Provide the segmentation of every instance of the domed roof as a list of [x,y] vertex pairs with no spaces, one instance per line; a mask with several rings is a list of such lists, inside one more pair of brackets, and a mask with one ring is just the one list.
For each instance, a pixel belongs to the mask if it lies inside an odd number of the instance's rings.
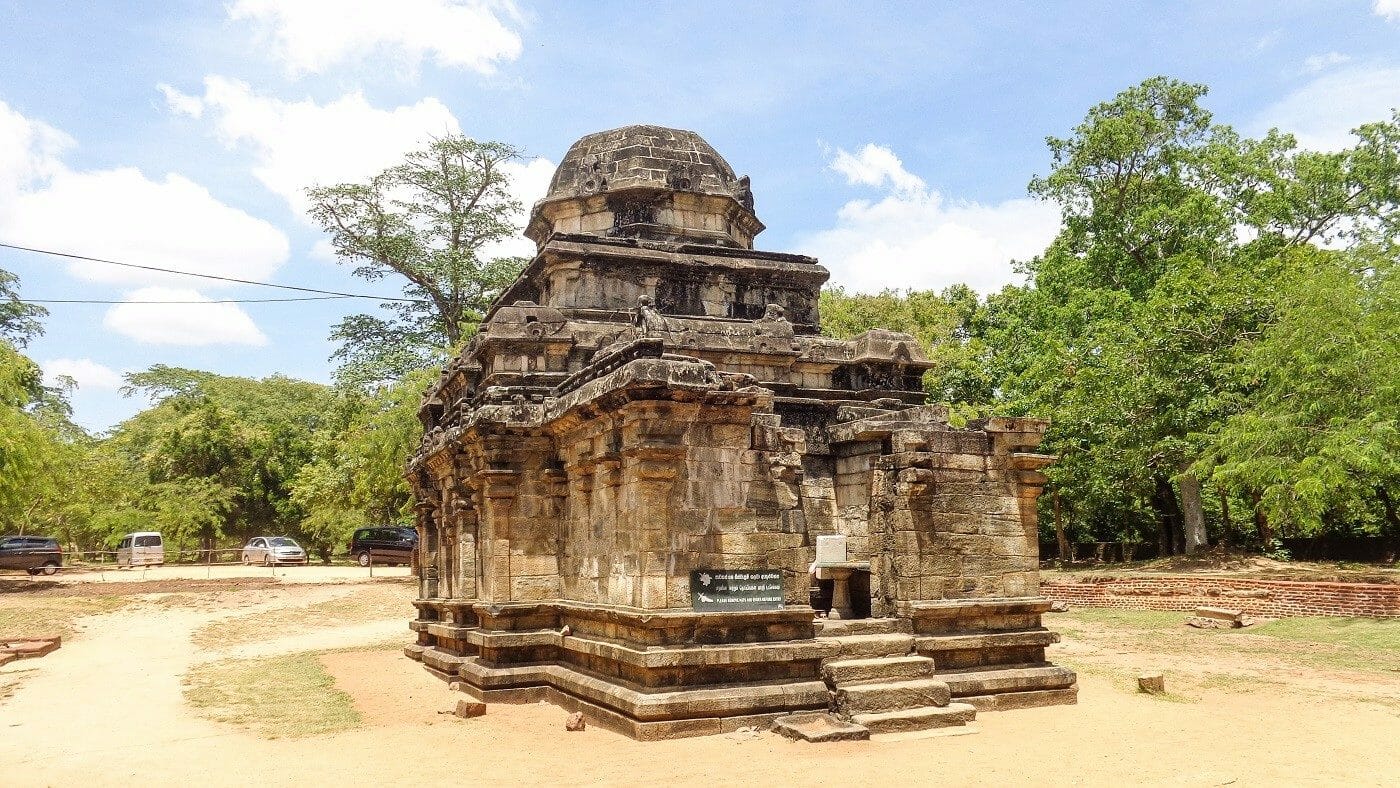
[[739,189],[734,171],[721,155],[695,132],[650,125],[633,125],[586,135],[573,144],[562,160],[555,174],[545,201],[637,187],[656,188],[711,194],[734,196]]

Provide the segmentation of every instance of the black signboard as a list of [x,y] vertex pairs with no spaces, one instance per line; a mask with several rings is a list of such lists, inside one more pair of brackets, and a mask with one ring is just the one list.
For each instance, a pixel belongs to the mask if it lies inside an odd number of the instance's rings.
[[778,610],[783,606],[783,581],[782,572],[778,570],[696,570],[691,572],[690,585],[693,610],[702,612]]

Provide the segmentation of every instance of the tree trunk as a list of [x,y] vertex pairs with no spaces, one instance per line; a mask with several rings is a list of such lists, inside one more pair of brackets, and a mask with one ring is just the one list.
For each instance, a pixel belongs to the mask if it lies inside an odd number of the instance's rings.
[[1270,543],[1273,539],[1273,532],[1266,515],[1260,505],[1262,495],[1257,492],[1253,492],[1251,496],[1254,509],[1254,517],[1255,525],[1262,543],[1264,549],[1268,549]]
[[1180,523],[1181,517],[1176,495],[1167,477],[1159,475],[1156,479],[1152,505],[1158,519],[1159,527],[1159,549],[1162,557],[1179,553],[1183,545]]
[[1054,524],[1057,542],[1059,558],[1062,565],[1067,565],[1073,562],[1071,548],[1061,515],[1061,504],[1060,495],[1057,490],[1053,495]]
[[1227,492],[1223,488],[1219,488],[1218,492],[1222,516],[1221,545],[1227,547],[1229,546],[1231,525]]
[[1200,492],[1200,481],[1194,473],[1189,471],[1179,476],[1179,485],[1181,496],[1181,507],[1183,511],[1183,531],[1184,551],[1188,556],[1208,547],[1203,507]]

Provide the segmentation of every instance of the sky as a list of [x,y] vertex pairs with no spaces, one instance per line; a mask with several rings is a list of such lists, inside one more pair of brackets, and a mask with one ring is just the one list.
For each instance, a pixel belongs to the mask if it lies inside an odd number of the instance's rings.
[[[858,292],[968,284],[984,294],[1018,279],[1012,263],[1039,253],[1057,230],[1057,210],[1026,195],[1028,180],[1049,170],[1046,136],[1068,136],[1090,107],[1153,75],[1208,84],[1205,106],[1221,121],[1253,136],[1278,127],[1316,150],[1346,147],[1351,129],[1400,107],[1400,0],[1333,2],[875,2],[560,2],[444,0],[261,0],[59,3],[0,1],[0,242],[220,276],[383,296],[398,294],[394,281],[356,281],[306,215],[305,187],[366,179],[434,136],[451,133],[515,144],[527,154],[512,170],[515,194],[527,205],[539,199],[569,144],[587,133],[639,122],[696,130],[752,182],[759,216],[767,226],[756,247],[815,255],[832,271],[832,283]],[[119,394],[123,374],[165,364],[257,377],[278,373],[321,382],[331,380],[331,326],[349,313],[377,309],[375,301],[216,303],[293,293],[0,249],[0,268],[20,276],[23,298],[187,303],[50,304],[45,333],[26,349],[50,378],[73,377],[76,421],[92,430],[105,430],[148,404]],[[521,238],[501,251],[526,254],[533,247]]]

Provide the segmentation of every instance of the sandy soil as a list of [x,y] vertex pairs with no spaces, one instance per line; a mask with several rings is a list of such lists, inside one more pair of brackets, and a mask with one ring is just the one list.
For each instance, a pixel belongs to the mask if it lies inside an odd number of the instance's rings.
[[29,582],[43,584],[57,583],[62,584],[155,582],[169,580],[226,580],[238,578],[269,579],[284,583],[341,582],[374,578],[405,578],[411,575],[411,568],[403,566],[376,566],[371,569],[357,566],[333,565],[279,566],[272,567],[236,565],[168,565],[120,569],[113,567],[104,569],[78,568],[60,571],[52,576],[29,576],[20,572],[0,573],[0,582],[11,585]]
[[[0,674],[23,672],[17,687],[0,704],[0,782],[6,785],[341,784],[412,783],[704,785],[764,782],[792,785],[908,783],[954,785],[1046,784],[1095,785],[1400,785],[1400,703],[1364,701],[1371,689],[1333,671],[1308,684],[1260,666],[1258,686],[1218,687],[1191,679],[1188,695],[1164,699],[1135,694],[1120,675],[1154,659],[1173,676],[1188,675],[1196,659],[1146,654],[1130,640],[1117,641],[1111,628],[1080,628],[1080,639],[1067,639],[1054,658],[1082,667],[1080,705],[980,715],[976,735],[811,746],[759,732],[641,744],[600,728],[566,734],[563,711],[550,705],[492,705],[486,717],[464,721],[447,714],[457,696],[393,649],[345,650],[320,656],[339,688],[350,695],[364,722],[357,730],[299,739],[262,739],[235,727],[201,718],[181,697],[181,675],[201,661],[243,654],[379,643],[386,631],[402,632],[413,587],[403,584],[403,606],[386,606],[382,621],[298,632],[270,632],[266,641],[226,649],[197,647],[190,635],[204,626],[255,611],[285,611],[365,592],[370,586],[285,586],[212,595],[179,605],[148,595],[115,612],[85,619],[79,633],[51,656],[0,668]],[[1249,666],[1229,663],[1229,653],[1212,653],[1211,668],[1235,673]]]

